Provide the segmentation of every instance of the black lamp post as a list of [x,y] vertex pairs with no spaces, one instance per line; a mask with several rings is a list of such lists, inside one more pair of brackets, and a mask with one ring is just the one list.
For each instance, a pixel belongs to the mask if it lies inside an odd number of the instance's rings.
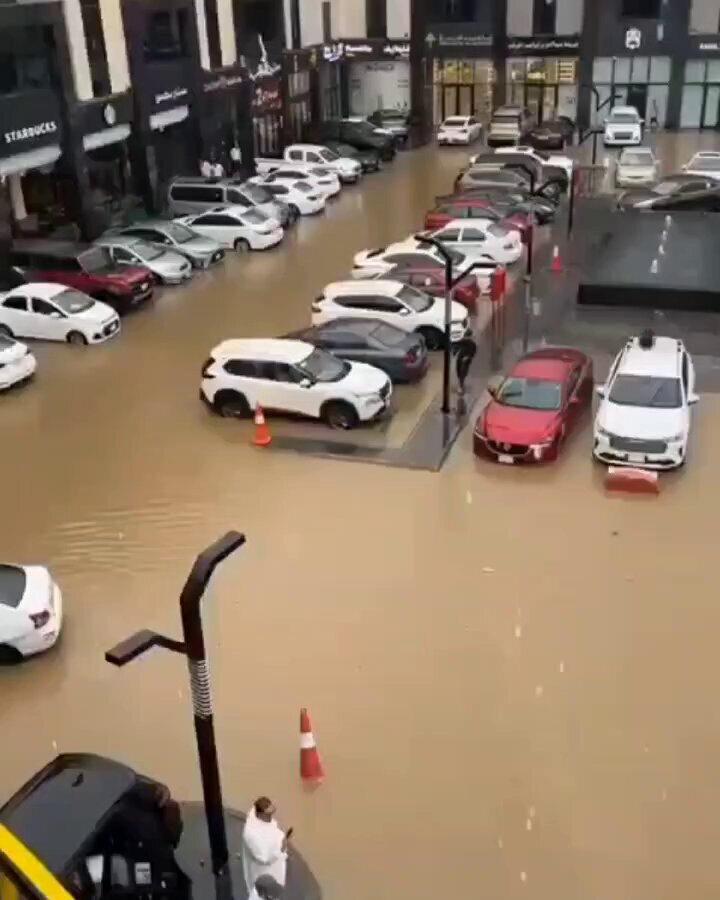
[[106,662],[122,667],[155,646],[183,654],[187,659],[202,787],[217,900],[232,900],[233,893],[229,863],[229,855],[214,727],[212,701],[201,614],[201,600],[216,567],[245,543],[245,536],[237,532],[229,532],[198,555],[180,595],[180,605],[183,641],[178,641],[149,630],[138,631],[105,653]]

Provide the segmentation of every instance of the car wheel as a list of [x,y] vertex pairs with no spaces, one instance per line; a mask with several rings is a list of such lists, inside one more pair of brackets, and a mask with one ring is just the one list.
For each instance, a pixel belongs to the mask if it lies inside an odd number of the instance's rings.
[[442,348],[444,344],[444,335],[439,329],[428,327],[418,328],[418,333],[424,338],[428,351],[436,351]]
[[340,430],[348,430],[356,427],[358,420],[358,416],[357,412],[350,404],[343,401],[331,401],[323,409],[323,417],[327,424],[332,428]]
[[86,345],[88,342],[86,336],[82,333],[78,331],[70,331],[67,336],[66,339],[69,344],[77,346]]
[[216,397],[214,401],[214,405],[219,415],[225,418],[242,418],[250,415],[250,406],[245,396],[239,392],[231,391],[222,391]]
[[14,338],[14,334],[11,328],[4,324],[0,324],[0,335],[4,336],[8,338]]
[[4,644],[0,644],[0,665],[19,663],[23,658],[23,657],[19,650],[11,646]]
[[250,250],[250,246],[249,242],[245,239],[237,239],[234,243],[234,248],[236,252],[241,253],[246,252]]

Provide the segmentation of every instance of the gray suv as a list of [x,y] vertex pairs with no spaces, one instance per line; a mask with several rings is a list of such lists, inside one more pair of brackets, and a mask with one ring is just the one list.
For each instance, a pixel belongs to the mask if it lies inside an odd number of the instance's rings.
[[122,236],[135,238],[163,250],[171,250],[187,258],[195,269],[204,269],[223,260],[225,253],[224,248],[216,241],[202,235],[181,223],[164,220],[149,220],[108,232],[107,237]]
[[254,185],[232,179],[207,179],[199,177],[183,177],[174,179],[168,187],[168,206],[171,213],[176,216],[199,213],[215,209],[219,206],[241,206],[247,208],[256,207],[268,217],[277,220],[284,229],[293,223],[298,216],[293,216],[288,206],[276,200],[270,192],[258,185]]

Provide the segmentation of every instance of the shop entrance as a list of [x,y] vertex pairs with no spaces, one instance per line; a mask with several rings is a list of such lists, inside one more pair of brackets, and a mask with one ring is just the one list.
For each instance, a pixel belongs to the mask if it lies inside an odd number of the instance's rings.
[[573,58],[548,58],[544,59],[513,59],[507,62],[507,99],[510,104],[527,107],[538,122],[551,120],[564,115],[574,121],[576,117],[577,75],[577,60]]
[[474,114],[474,85],[445,85],[443,89],[442,100],[442,110],[441,114],[443,119],[452,116],[469,116]]
[[556,117],[558,109],[558,85],[527,85],[526,94],[526,100],[525,104],[538,122],[554,119]]
[[647,118],[648,85],[644,84],[630,84],[627,89],[627,105],[636,108],[641,118]]

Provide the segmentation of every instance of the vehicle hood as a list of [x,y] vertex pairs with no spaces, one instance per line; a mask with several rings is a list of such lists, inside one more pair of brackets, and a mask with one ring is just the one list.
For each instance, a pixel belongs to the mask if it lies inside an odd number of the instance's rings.
[[382,261],[386,251],[386,248],[368,248],[355,254],[353,258],[353,264],[356,266],[362,266]]
[[[445,303],[445,299],[444,296],[433,297],[433,305],[419,315],[428,315],[434,318],[442,318],[444,321]],[[466,320],[468,316],[468,310],[464,305],[452,299],[451,304],[451,321],[454,323],[462,322]]]
[[0,349],[0,365],[7,365],[18,361],[24,357],[28,351],[28,347],[24,344],[18,341],[14,341],[10,346],[5,349]]
[[634,165],[618,163],[617,170],[617,175],[624,177],[631,177],[649,179],[654,179],[656,175],[656,165]]
[[659,196],[655,194],[648,188],[636,188],[626,191],[619,195],[618,200],[618,205],[625,208],[629,208],[642,201],[649,201],[654,199]]
[[485,433],[488,438],[500,442],[523,444],[541,443],[552,438],[560,422],[559,412],[513,408],[492,400],[488,405],[483,415]]
[[151,278],[151,272],[147,267],[141,266],[130,266],[124,267],[118,266],[116,270],[100,273],[91,276],[106,283],[121,286],[130,286],[141,283]]
[[635,132],[641,130],[641,126],[639,122],[631,122],[625,123],[608,121],[605,125],[605,129],[606,133],[625,132]]
[[358,394],[364,394],[377,393],[388,383],[389,379],[385,373],[373,366],[365,363],[350,362],[350,372],[338,384],[348,390]]
[[48,607],[50,595],[52,588],[52,582],[48,570],[41,566],[25,566],[26,581],[25,592],[19,607],[23,612],[28,614],[42,611]]
[[335,161],[335,165],[340,171],[354,173],[360,168],[360,163],[358,160],[347,157],[341,157]]
[[685,429],[685,419],[683,409],[651,409],[617,404],[606,401],[599,408],[595,424],[614,435],[649,440],[666,439]]
[[684,170],[687,174],[699,176],[716,180],[720,180],[720,171],[716,170],[706,170],[701,167],[688,168]]
[[85,310],[74,314],[74,317],[90,323],[101,324],[105,324],[117,318],[117,313],[109,305],[99,301],[95,301],[92,306]]
[[208,238],[199,235],[181,245],[182,250],[189,253],[203,256],[210,255],[221,249],[221,245],[217,242]]
[[188,265],[187,260],[180,254],[173,251],[166,251],[160,256],[147,262],[148,268],[154,271],[162,272],[175,273],[186,269]]

